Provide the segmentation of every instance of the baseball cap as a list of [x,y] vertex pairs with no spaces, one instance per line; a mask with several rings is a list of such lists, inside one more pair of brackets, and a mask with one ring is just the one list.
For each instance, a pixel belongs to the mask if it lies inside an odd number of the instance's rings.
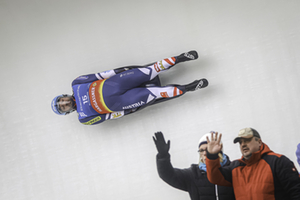
[[235,138],[233,142],[235,143],[240,142],[238,141],[242,138],[249,138],[254,137],[261,138],[259,134],[255,129],[251,128],[248,127],[248,128],[241,129],[238,134],[238,137]]

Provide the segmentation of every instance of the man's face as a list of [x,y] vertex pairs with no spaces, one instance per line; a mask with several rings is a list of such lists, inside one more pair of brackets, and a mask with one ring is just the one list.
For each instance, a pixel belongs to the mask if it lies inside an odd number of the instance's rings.
[[253,137],[249,138],[241,138],[239,142],[240,146],[240,148],[241,152],[245,159],[250,159],[250,158],[254,152],[259,151],[260,147],[262,143],[261,139]]
[[199,148],[198,152],[200,153],[200,159],[205,165],[206,156],[207,144],[202,144]]
[[63,97],[61,98],[60,98],[58,102],[59,108],[60,110],[64,112],[68,112],[72,110],[72,105],[73,107],[71,97]]

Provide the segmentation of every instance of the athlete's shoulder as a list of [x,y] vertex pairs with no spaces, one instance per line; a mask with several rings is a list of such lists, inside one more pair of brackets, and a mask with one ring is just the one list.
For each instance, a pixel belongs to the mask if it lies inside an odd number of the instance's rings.
[[72,85],[72,86],[74,85],[88,83],[98,80],[100,80],[94,75],[96,74],[89,74],[87,75],[82,75],[73,80]]

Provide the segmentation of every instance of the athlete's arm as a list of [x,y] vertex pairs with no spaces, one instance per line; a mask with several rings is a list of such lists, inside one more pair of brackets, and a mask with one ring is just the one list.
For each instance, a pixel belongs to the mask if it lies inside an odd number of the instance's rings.
[[106,79],[111,77],[117,74],[127,70],[131,68],[129,67],[123,67],[115,69],[111,70],[108,70],[103,72],[92,74],[82,75],[78,77],[72,82],[72,86],[74,85],[86,83],[94,82],[94,81]]
[[129,114],[129,113],[126,109],[124,112],[124,110],[122,111],[118,111],[110,113],[105,114],[101,114],[88,117],[80,119],[79,120],[82,124],[87,125],[93,125],[98,124],[110,119],[116,119],[124,116],[125,115]]
[[100,115],[96,115],[80,119],[79,120],[82,124],[87,125],[93,125],[101,123],[105,121],[106,120],[105,116],[107,115],[105,114],[98,114]]
[[97,73],[95,75],[98,79],[99,80],[106,79],[111,77],[124,71],[130,70],[131,69],[138,68],[147,67],[145,66],[126,66],[124,67],[116,68],[112,70],[108,70],[103,72]]
[[108,72],[103,72],[94,74],[82,75],[78,77],[74,80],[73,79],[72,86],[79,84],[90,83],[98,80],[102,80],[105,79],[110,76],[115,75],[113,71],[112,72],[106,71]]

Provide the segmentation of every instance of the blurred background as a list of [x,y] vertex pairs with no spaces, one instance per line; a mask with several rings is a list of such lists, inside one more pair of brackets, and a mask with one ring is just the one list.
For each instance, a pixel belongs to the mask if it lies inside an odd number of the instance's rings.
[[[260,133],[263,141],[275,152],[286,155],[300,169],[295,156],[296,147],[300,140],[298,131],[300,127],[299,99],[300,83],[300,15],[299,11],[300,1],[266,0],[256,0],[252,1],[240,0],[158,0],[147,1],[139,0],[114,0],[110,1],[96,0],[0,0],[0,81],[0,132],[0,199],[11,200],[43,199],[56,200],[64,199],[79,200],[84,199],[161,200],[170,199],[174,200],[189,199],[188,193],[173,188],[162,181],[157,174],[155,157],[157,152],[152,137],[156,131],[162,131],[166,139],[171,141],[170,155],[173,166],[179,168],[187,168],[193,163],[198,163],[197,145],[201,136],[210,131],[218,131],[223,133],[224,152],[233,160],[242,157],[238,145],[232,143],[241,128],[253,127]],[[52,112],[50,105],[53,98],[61,94],[72,94],[71,83],[78,76],[130,65],[142,65],[180,54],[190,50],[198,50],[199,60],[181,63],[160,75],[162,84],[185,84],[200,78],[207,78],[210,84],[207,88],[192,92],[174,100],[152,106],[134,114],[93,126],[86,126],[79,123],[76,112],[66,116],[58,116]]]

